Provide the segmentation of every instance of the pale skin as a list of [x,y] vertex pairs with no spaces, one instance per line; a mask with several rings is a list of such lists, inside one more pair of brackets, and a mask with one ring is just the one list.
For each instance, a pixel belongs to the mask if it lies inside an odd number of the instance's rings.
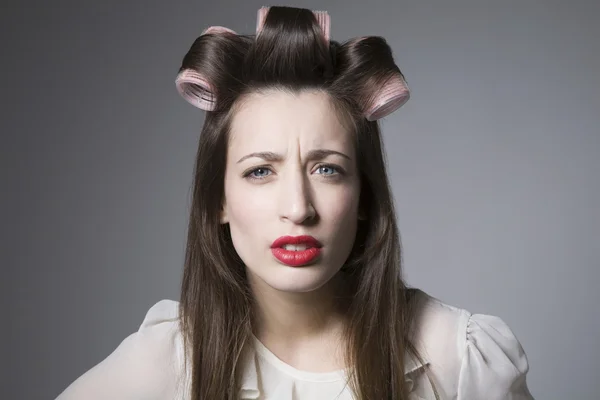
[[[220,222],[229,224],[235,249],[245,264],[250,285],[258,308],[255,336],[279,358],[297,369],[313,372],[327,372],[344,368],[341,333],[345,323],[344,314],[335,306],[334,298],[340,293],[339,272],[350,252],[356,235],[360,186],[352,135],[340,120],[326,93],[313,90],[293,94],[278,90],[252,94],[243,99],[233,118],[228,148],[225,181],[225,200]],[[311,266],[291,267],[283,264],[273,257],[270,247],[274,240],[283,235],[312,235],[323,244],[321,257]]]

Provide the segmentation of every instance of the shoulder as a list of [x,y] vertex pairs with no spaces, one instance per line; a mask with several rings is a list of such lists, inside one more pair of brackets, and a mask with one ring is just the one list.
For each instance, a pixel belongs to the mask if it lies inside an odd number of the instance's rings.
[[179,321],[179,302],[165,299],[157,302],[148,310],[137,332],[130,336],[133,340],[137,351],[138,351],[144,356],[151,366],[164,367],[166,360],[172,368],[178,368],[183,357],[182,350],[183,345]]
[[413,337],[413,343],[426,361],[437,388],[443,398],[454,396],[459,399],[483,398],[492,399],[531,399],[525,380],[529,368],[527,358],[521,345],[513,331],[500,317],[484,314],[475,314],[465,309],[450,305],[420,290],[415,290],[415,315]]
[[139,336],[151,341],[157,339],[159,339],[165,335],[174,338],[178,332],[179,326],[179,302],[172,300],[165,299],[159,301],[150,307],[146,313],[142,321],[136,334]]
[[58,396],[58,400],[101,399],[111,398],[120,399],[153,399],[176,398],[178,393],[183,364],[182,352],[183,348],[182,339],[179,327],[179,303],[172,300],[161,300],[150,307],[137,330],[124,339],[112,353],[78,378],[62,393]]

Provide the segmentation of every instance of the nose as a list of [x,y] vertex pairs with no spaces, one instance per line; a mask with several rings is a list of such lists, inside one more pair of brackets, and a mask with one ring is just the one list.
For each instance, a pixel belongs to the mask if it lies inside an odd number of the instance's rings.
[[289,172],[282,182],[280,189],[280,197],[279,201],[280,207],[280,219],[287,220],[296,224],[304,224],[312,222],[316,219],[317,214],[312,201],[312,187],[302,172],[299,171]]

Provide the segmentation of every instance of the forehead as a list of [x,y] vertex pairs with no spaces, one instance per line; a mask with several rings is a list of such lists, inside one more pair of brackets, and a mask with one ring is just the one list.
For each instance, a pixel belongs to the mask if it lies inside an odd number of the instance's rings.
[[308,149],[318,146],[345,148],[353,144],[351,133],[343,123],[328,94],[318,90],[307,90],[296,93],[292,93],[281,90],[271,90],[261,93],[253,93],[246,96],[240,101],[232,120],[229,145],[232,151],[242,150],[246,151],[263,150],[268,147],[277,148],[287,148],[292,141]]

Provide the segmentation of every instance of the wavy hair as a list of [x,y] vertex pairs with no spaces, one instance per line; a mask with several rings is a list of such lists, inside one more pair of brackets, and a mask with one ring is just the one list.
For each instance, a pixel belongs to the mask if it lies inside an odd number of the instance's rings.
[[389,87],[404,79],[385,40],[380,37],[363,37],[340,43],[329,40],[321,15],[304,9],[272,6],[267,12],[259,13],[258,35],[239,35],[225,28],[212,28],[197,38],[183,59],[178,78],[179,92],[193,104],[207,110],[197,153],[180,302],[180,320],[193,400],[236,399],[240,390],[244,348],[251,343],[255,303],[247,281],[245,266],[233,247],[228,225],[220,223],[219,217],[224,198],[224,180],[230,124],[238,103],[244,95],[267,89],[275,89],[293,92],[315,88],[327,93],[354,136],[361,188],[359,209],[362,215],[351,254],[339,273],[344,275],[350,295],[346,300],[348,323],[345,330],[346,362],[350,369],[349,384],[357,400],[408,399],[408,389],[404,379],[404,355],[408,354],[422,360],[411,340],[411,331],[415,315],[415,303],[401,276],[401,244],[377,118],[402,104],[407,98],[406,90],[395,105],[378,106],[382,94],[390,92]]

